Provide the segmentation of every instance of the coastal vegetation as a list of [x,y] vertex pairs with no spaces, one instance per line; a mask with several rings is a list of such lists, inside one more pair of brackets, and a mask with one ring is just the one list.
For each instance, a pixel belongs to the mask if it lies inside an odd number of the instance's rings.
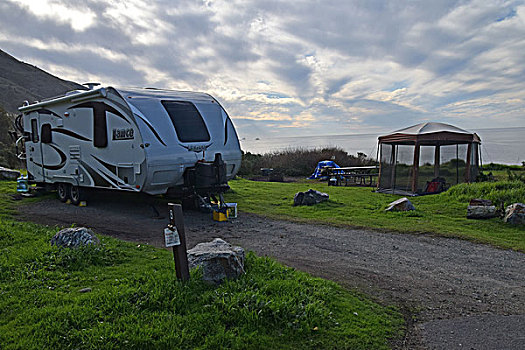
[[355,156],[349,154],[341,148],[335,147],[327,147],[323,148],[290,148],[285,150],[261,154],[253,154],[249,152],[243,153],[243,157],[238,176],[247,176],[260,175],[260,168],[272,168],[277,173],[288,176],[307,176],[311,174],[319,161],[328,160],[332,160],[340,166],[354,166],[375,165],[376,162],[363,153],[359,153]]
[[4,110],[0,106],[0,166],[12,167],[16,167],[19,163],[16,157],[14,142],[10,137],[8,133],[9,130],[12,129],[12,123],[14,116]]
[[188,348],[211,349],[259,349],[263,348],[292,349],[389,349],[389,339],[400,339],[403,332],[403,318],[395,309],[377,304],[358,293],[346,291],[335,283],[317,278],[284,266],[271,259],[258,257],[251,253],[247,255],[246,275],[218,286],[210,286],[198,279],[200,271],[192,271],[189,283],[178,282],[174,275],[173,258],[170,251],[101,236],[101,245],[72,250],[53,247],[48,243],[58,228],[16,221],[14,203],[10,198],[15,188],[15,182],[0,181],[0,339],[1,349],[100,349],[123,348],[129,349]]
[[[466,218],[466,209],[471,198],[484,198],[492,200],[498,206],[505,206],[515,202],[525,202],[525,182],[517,180],[467,184],[459,184],[440,194],[409,198],[417,209],[409,212],[385,212],[384,210],[390,202],[400,198],[400,196],[377,193],[372,188],[328,186],[326,182],[314,181],[306,181],[287,183],[266,182],[238,179],[230,182],[232,191],[226,195],[227,202],[237,202],[239,210],[279,219],[285,219],[308,223],[316,223],[359,228],[368,228],[416,234],[433,234],[441,236],[459,238],[525,252],[525,227],[512,226],[505,223],[499,218],[484,220],[472,220]],[[330,201],[313,206],[292,206],[295,193],[308,190],[310,187],[330,195]]]

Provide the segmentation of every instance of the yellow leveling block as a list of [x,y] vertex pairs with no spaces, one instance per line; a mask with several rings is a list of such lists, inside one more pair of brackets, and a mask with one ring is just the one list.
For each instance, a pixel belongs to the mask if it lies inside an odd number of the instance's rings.
[[226,214],[215,210],[213,212],[213,220],[221,222],[223,221],[227,221],[228,219],[227,212]]

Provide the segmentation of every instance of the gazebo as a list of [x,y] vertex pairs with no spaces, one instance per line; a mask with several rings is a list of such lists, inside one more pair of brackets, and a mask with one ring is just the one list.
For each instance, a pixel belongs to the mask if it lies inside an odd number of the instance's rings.
[[481,141],[478,135],[448,124],[432,122],[428,122],[401,129],[378,138],[378,150],[380,154],[380,170],[378,182],[378,192],[414,195],[436,193],[458,183],[475,181],[478,174],[480,145]]

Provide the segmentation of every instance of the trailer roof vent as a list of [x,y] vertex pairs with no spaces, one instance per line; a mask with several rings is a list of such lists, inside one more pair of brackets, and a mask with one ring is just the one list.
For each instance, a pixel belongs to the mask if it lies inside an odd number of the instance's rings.
[[87,86],[89,90],[93,90],[94,87],[101,85],[100,83],[90,82],[86,83],[84,83],[81,85]]

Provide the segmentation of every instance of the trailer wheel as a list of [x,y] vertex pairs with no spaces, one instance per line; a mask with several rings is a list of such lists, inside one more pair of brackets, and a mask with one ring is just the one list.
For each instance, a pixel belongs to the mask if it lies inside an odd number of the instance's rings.
[[65,183],[58,183],[57,186],[57,193],[58,197],[61,202],[66,202],[69,198],[69,185]]
[[69,189],[70,189],[69,193],[71,201],[72,204],[77,205],[81,202],[83,198],[83,194],[81,188],[78,186],[71,185]]

